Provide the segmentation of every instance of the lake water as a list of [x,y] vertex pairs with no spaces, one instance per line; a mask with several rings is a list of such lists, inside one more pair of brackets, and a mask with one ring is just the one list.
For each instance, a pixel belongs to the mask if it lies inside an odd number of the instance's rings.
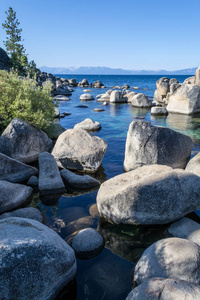
[[[71,294],[63,294],[57,299],[98,300],[121,300],[126,298],[132,287],[131,279],[132,269],[144,250],[154,242],[164,237],[164,231],[167,226],[125,226],[113,225],[100,221],[95,208],[97,190],[84,194],[67,194],[60,196],[58,195],[53,198],[41,199],[36,195],[33,205],[39,208],[45,215],[47,225],[57,231],[60,236],[68,242],[69,236],[78,230],[88,227],[97,228],[100,230],[105,239],[105,248],[97,257],[89,260],[77,260],[78,264],[78,268],[75,282],[71,289]],[[159,125],[168,127],[188,135],[193,139],[194,144],[192,152],[192,156],[198,152],[200,148],[200,117],[196,116],[191,116],[171,114],[166,117],[152,117],[149,109],[134,108],[129,104],[110,104],[106,106],[96,101],[81,102],[80,97],[84,88],[76,87],[70,99],[72,100],[59,103],[59,109],[61,113],[69,112],[72,114],[60,120],[60,124],[67,129],[72,128],[77,123],[82,121],[86,118],[90,118],[101,123],[102,128],[99,132],[91,133],[102,138],[108,143],[108,147],[100,168],[94,177],[102,181],[102,182],[123,172],[123,164],[127,131],[130,123],[139,117],[143,117],[145,121],[151,121],[152,125]],[[61,75],[58,77],[69,78],[67,79],[76,78],[78,82],[85,78],[89,83],[99,80],[108,88],[104,89],[93,89],[91,93],[94,97],[99,94],[107,91],[111,86],[128,84],[132,88],[135,86],[140,87],[137,91],[153,97],[156,86],[156,81],[162,76],[140,76],[132,75],[128,76],[116,75]],[[181,83],[189,76],[176,76]],[[100,112],[94,112],[93,108],[102,108],[106,111]],[[81,104],[89,107],[86,108],[76,107]],[[196,218],[195,213],[192,218]],[[175,76],[167,76],[171,78]]]

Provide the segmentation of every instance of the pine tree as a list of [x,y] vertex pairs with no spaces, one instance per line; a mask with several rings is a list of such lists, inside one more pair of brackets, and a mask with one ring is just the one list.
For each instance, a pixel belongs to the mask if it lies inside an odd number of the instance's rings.
[[5,29],[7,35],[6,40],[5,42],[4,40],[4,46],[5,44],[7,54],[10,56],[11,60],[11,68],[16,71],[20,74],[23,75],[27,75],[28,69],[30,69],[27,56],[25,52],[26,52],[22,43],[23,39],[22,41],[21,35],[22,29],[18,28],[20,24],[20,23],[16,17],[16,12],[13,11],[12,7],[9,7],[8,11],[5,12],[7,16],[7,20],[2,24],[3,29]]
[[4,41],[4,44],[6,48],[7,54],[11,56],[14,54],[20,57],[25,54],[25,50],[23,44],[21,44],[21,35],[22,29],[20,29],[17,27],[21,24],[20,23],[16,17],[16,14],[10,6],[9,9],[9,10],[5,12],[7,16],[7,20],[2,24],[2,27],[6,30],[7,38],[6,36],[6,41]]

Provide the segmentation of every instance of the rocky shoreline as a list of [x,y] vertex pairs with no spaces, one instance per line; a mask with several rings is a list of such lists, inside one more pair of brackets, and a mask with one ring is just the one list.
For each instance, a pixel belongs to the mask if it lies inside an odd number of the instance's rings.
[[[192,141],[190,137],[167,128],[152,126],[149,122],[138,120],[131,123],[127,134],[124,167],[125,172],[102,183],[91,176],[97,172],[100,167],[107,148],[107,142],[89,132],[101,130],[101,124],[88,118],[67,130],[61,128],[52,137],[19,119],[14,118],[0,137],[0,197],[1,255],[2,274],[0,285],[3,299],[54,299],[63,287],[70,283],[75,276],[77,268],[77,259],[90,259],[98,255],[104,247],[106,239],[102,230],[87,228],[78,232],[73,232],[69,245],[55,232],[41,222],[45,223],[39,210],[27,207],[37,190],[41,196],[74,192],[86,192],[99,187],[96,200],[97,204],[96,214],[109,224],[140,225],[160,225],[167,224],[166,238],[158,241],[146,249],[138,261],[133,271],[133,284],[139,285],[127,296],[127,300],[136,299],[160,299],[161,294],[164,300],[169,292],[171,299],[184,297],[188,299],[196,299],[200,298],[199,278],[200,236],[198,223],[184,217],[200,207],[200,171],[199,153],[191,160]],[[97,102],[110,103],[128,103],[135,107],[152,109],[152,114],[164,114],[164,108],[168,113],[175,112],[187,114],[194,114],[200,111],[199,68],[194,78],[187,79],[182,85],[174,79],[162,78],[158,81],[153,103],[145,94],[132,92],[128,85],[112,89],[97,97]],[[106,88],[100,81],[91,84],[85,79],[78,83],[75,79],[67,80],[42,72],[37,83],[42,86],[49,80],[53,85],[52,94],[62,101],[69,101],[63,97],[73,93],[72,87]],[[93,101],[87,89],[81,101]],[[54,115],[59,117],[59,110]]]

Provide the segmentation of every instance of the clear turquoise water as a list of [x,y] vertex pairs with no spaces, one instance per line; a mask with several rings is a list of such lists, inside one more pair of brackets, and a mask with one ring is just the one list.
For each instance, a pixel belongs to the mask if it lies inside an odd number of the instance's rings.
[[[164,230],[166,226],[137,227],[131,226],[119,226],[102,223],[99,219],[89,212],[90,206],[96,203],[97,190],[83,195],[66,195],[52,199],[51,205],[45,205],[45,201],[35,197],[35,205],[39,207],[45,214],[47,225],[56,230],[61,237],[66,240],[73,232],[86,227],[98,228],[102,233],[106,241],[105,248],[98,257],[88,260],[78,260],[78,269],[76,279],[76,286],[77,300],[108,300],[112,299],[119,300],[125,299],[131,288],[131,271],[144,249],[157,240],[164,237]],[[67,129],[72,128],[77,123],[82,121],[86,118],[90,118],[101,123],[102,129],[94,134],[102,138],[109,144],[100,169],[94,176],[102,181],[106,180],[123,172],[123,165],[126,137],[129,125],[134,120],[141,117],[155,125],[159,125],[168,127],[189,135],[193,140],[194,144],[192,155],[200,151],[200,119],[198,116],[170,115],[166,117],[151,117],[150,110],[134,108],[129,104],[116,104],[105,106],[95,101],[82,102],[79,100],[84,88],[76,87],[69,101],[59,103],[59,109],[61,113],[70,111],[71,115],[59,120],[60,124]],[[107,91],[111,86],[128,84],[132,87],[136,86],[140,88],[136,92],[142,92],[152,98],[156,87],[156,81],[162,76],[136,76],[132,75],[128,76],[98,75],[76,75],[75,77],[79,82],[85,77],[90,83],[100,79],[107,89],[93,89],[91,93],[94,97],[99,94]],[[176,76],[179,82],[183,82],[188,76]],[[106,110],[102,112],[94,112],[93,109],[98,107]],[[77,108],[79,104],[87,105],[89,108]],[[66,75],[60,75],[60,77],[67,78],[74,78],[74,76]],[[63,296],[63,299],[71,299]]]

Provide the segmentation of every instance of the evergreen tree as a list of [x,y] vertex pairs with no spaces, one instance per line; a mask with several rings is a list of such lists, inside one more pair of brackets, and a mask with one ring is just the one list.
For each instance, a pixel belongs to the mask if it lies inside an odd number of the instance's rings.
[[9,7],[8,11],[5,12],[7,16],[7,20],[2,24],[3,29],[5,29],[7,35],[6,40],[5,42],[4,40],[4,46],[5,44],[7,54],[10,56],[11,60],[11,68],[15,71],[16,71],[21,75],[26,75],[30,72],[30,76],[34,76],[37,72],[38,70],[34,61],[28,62],[28,57],[27,59],[26,51],[23,46],[22,41],[21,35],[22,29],[19,28],[20,23],[16,17],[16,12],[11,8],[13,7]]

